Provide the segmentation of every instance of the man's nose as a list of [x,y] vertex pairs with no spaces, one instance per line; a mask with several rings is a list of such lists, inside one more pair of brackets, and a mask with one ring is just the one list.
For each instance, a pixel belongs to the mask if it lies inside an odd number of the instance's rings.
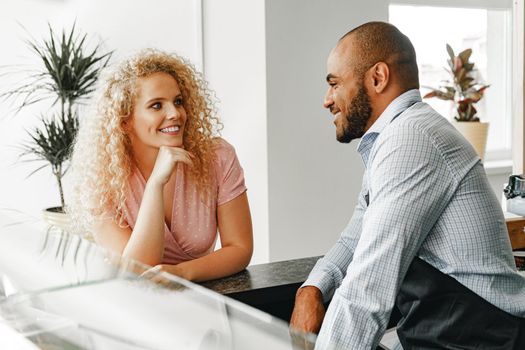
[[330,90],[328,90],[324,96],[323,107],[329,109],[334,103]]

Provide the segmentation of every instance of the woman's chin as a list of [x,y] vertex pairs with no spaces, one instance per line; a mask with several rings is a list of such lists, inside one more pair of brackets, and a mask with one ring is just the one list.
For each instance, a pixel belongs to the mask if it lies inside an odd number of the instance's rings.
[[184,144],[183,144],[182,140],[174,140],[170,142],[166,142],[161,145],[168,147],[184,148]]

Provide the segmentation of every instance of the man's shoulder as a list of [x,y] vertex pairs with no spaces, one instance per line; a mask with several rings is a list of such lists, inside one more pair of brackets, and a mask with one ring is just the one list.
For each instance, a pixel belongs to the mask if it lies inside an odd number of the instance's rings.
[[425,143],[429,142],[439,148],[447,148],[458,143],[463,145],[465,140],[463,138],[450,122],[425,102],[417,102],[402,113],[385,128],[382,136],[385,138],[391,138],[394,136],[406,138]]
[[401,129],[412,130],[415,132],[428,132],[435,129],[445,128],[451,126],[447,119],[437,112],[431,106],[424,102],[417,102],[400,114],[397,118],[393,120],[390,126],[394,129],[398,128]]
[[424,154],[428,157],[436,157],[445,162],[450,169],[459,174],[463,174],[475,164],[479,161],[479,158],[471,145],[456,129],[449,121],[424,102],[418,102],[406,110],[388,125],[379,136],[377,141],[378,147],[384,149],[388,152],[396,148],[399,152],[410,152],[416,154]]

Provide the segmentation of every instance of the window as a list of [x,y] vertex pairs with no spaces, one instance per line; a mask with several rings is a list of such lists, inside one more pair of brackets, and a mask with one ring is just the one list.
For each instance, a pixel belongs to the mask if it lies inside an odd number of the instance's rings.
[[[511,159],[511,141],[512,103],[511,82],[512,72],[511,49],[512,39],[511,35],[512,15],[510,1],[479,1],[477,8],[469,7],[473,1],[463,0],[450,1],[408,0],[399,0],[389,6],[389,21],[396,26],[411,39],[417,54],[422,95],[428,92],[428,87],[438,87],[441,81],[449,79],[449,73],[445,70],[447,57],[446,43],[450,44],[456,53],[471,47],[473,51],[471,60],[476,64],[478,79],[492,86],[486,90],[485,97],[476,106],[480,120],[490,122],[485,160]],[[427,102],[445,117],[453,118],[451,102],[428,98]]]

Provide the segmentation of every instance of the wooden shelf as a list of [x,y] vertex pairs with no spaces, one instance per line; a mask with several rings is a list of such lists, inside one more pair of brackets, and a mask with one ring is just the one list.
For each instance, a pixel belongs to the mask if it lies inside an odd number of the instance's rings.
[[506,221],[508,232],[513,250],[520,249],[525,249],[525,217],[516,217],[512,218],[507,218]]

